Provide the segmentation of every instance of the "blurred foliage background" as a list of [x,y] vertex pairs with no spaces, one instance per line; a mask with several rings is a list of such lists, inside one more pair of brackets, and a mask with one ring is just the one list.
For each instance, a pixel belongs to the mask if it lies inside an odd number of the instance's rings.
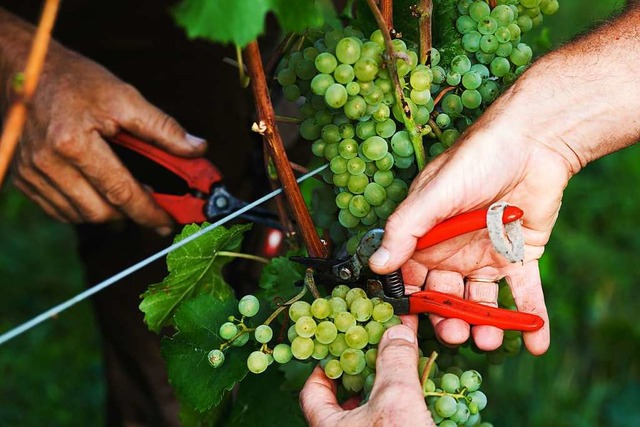
[[[524,353],[486,371],[484,388],[490,401],[485,418],[498,426],[640,426],[640,320],[633,288],[640,279],[640,203],[637,189],[640,182],[640,144],[590,165],[571,181],[566,191],[562,210],[541,266],[552,329],[552,346],[543,357],[534,357]],[[89,302],[85,302],[22,336],[0,347],[0,426],[73,426],[102,425],[104,393],[99,338]],[[84,287],[82,269],[75,252],[73,228],[49,220],[40,210],[14,190],[6,188],[0,194],[0,282],[3,288],[0,303],[0,331],[4,331],[81,291]],[[609,16],[624,3],[618,0],[561,0],[560,13],[545,20],[545,29],[532,35],[539,53],[565,42]]]

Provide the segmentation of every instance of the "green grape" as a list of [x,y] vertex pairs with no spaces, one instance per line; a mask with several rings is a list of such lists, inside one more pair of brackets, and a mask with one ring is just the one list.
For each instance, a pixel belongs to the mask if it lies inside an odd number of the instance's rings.
[[[388,171],[393,167],[394,163],[393,157],[391,153],[387,153],[384,157],[380,159],[375,161],[375,164],[379,171]],[[375,173],[374,176],[375,178]]]
[[345,350],[349,348],[345,340],[344,333],[339,333],[335,340],[329,345],[329,351],[332,356],[336,357],[340,357]]
[[363,97],[358,95],[348,100],[344,106],[345,115],[349,118],[353,120],[357,120],[363,117],[367,110],[367,104]]
[[361,298],[367,298],[367,294],[366,293],[363,289],[355,287],[350,289],[349,290],[345,296],[345,300],[349,308],[351,305],[356,299]]
[[475,31],[471,31],[462,37],[462,45],[465,50],[472,53],[477,52],[480,48],[480,41],[482,36],[479,32]]
[[487,66],[483,64],[473,64],[470,71],[472,71],[478,73],[481,77],[483,82],[487,80],[490,76],[490,72]]
[[457,18],[456,23],[456,27],[457,31],[461,34],[466,34],[476,29],[477,25],[477,22],[467,15],[462,15]]
[[378,160],[383,158],[387,154],[388,150],[388,145],[386,141],[382,138],[378,136],[373,136],[366,139],[362,145],[363,152],[365,156],[372,160]]
[[221,325],[219,329],[219,333],[220,337],[224,340],[229,340],[236,336],[238,332],[238,328],[237,327],[234,323],[230,322],[226,322]]
[[491,62],[490,67],[492,74],[498,77],[502,77],[510,71],[510,65],[509,61],[505,58],[501,57],[497,57]]
[[281,86],[286,87],[286,86],[294,84],[296,81],[296,74],[294,70],[289,68],[283,68],[278,74],[277,79]]
[[413,156],[400,156],[395,153],[394,154],[394,159],[395,165],[398,170],[403,170],[409,168],[414,163],[415,159]]
[[326,104],[333,108],[339,108],[345,105],[348,99],[348,95],[346,89],[343,85],[338,83],[334,83],[326,89],[324,96]]
[[444,129],[448,128],[449,127],[451,123],[451,119],[450,118],[447,114],[443,113],[442,113],[437,116],[435,121],[439,128]]
[[323,298],[315,299],[311,305],[311,312],[314,317],[318,319],[325,319],[331,315],[331,308],[328,300]]
[[525,15],[519,15],[517,19],[517,24],[520,28],[522,33],[525,33],[530,31],[533,27],[533,22],[531,18],[529,16]]
[[374,181],[379,184],[383,187],[388,187],[393,181],[395,177],[393,172],[390,170],[385,171],[381,170],[378,170],[374,175]]
[[293,357],[292,353],[291,348],[288,344],[280,343],[274,347],[272,356],[277,363],[284,364],[289,362]]
[[505,75],[502,79],[505,86],[506,85],[507,86],[512,84],[516,81],[517,77],[515,73],[510,72],[506,74]]
[[346,312],[340,312],[336,314],[333,321],[336,327],[339,332],[345,332],[351,327],[356,325],[356,320],[354,316],[350,312],[344,311]]
[[379,322],[384,323],[390,320],[394,313],[393,306],[386,302],[382,302],[379,304],[374,306],[373,309],[372,316],[374,320]]
[[295,330],[295,323],[288,328],[287,335],[288,340],[291,342],[298,336]]
[[494,34],[496,38],[500,44],[507,43],[511,41],[511,33],[508,28],[504,27],[499,27],[495,32],[495,34]]
[[483,35],[480,40],[480,50],[485,53],[491,54],[495,53],[499,46],[499,42],[495,36],[491,34],[487,35]]
[[373,347],[368,349],[365,354],[365,358],[366,366],[371,367],[369,368],[375,369],[376,365],[376,361],[378,352],[377,348]]
[[310,316],[302,316],[297,319],[296,324],[296,332],[299,337],[308,338],[312,337],[315,333],[317,325],[314,319]]
[[475,90],[466,90],[461,94],[461,99],[463,106],[469,109],[476,109],[481,105],[482,101],[482,97],[479,91]]
[[364,354],[361,350],[353,348],[346,348],[340,356],[340,364],[345,374],[356,375],[362,372],[366,365]]
[[289,308],[289,316],[293,322],[297,322],[301,317],[306,316],[312,316],[311,311],[311,306],[308,302],[304,301],[295,301]]
[[532,57],[532,49],[527,45],[523,43],[519,43],[516,47],[512,52],[509,57],[512,63],[517,66],[522,66],[526,65],[531,61]]
[[378,66],[382,61],[381,55],[382,51],[381,46],[374,42],[369,41],[364,43],[361,47],[361,58],[368,58],[373,59]]
[[246,344],[249,340],[249,334],[248,332],[244,332],[237,336],[236,337],[231,343],[234,347],[241,347]]
[[255,296],[251,295],[246,295],[239,301],[238,306],[238,310],[242,316],[251,317],[255,316],[258,313],[260,306],[259,300]]
[[405,157],[413,155],[414,151],[413,146],[407,131],[398,131],[391,139],[391,145],[392,151],[400,156]]
[[312,61],[314,61],[320,52],[317,48],[312,46],[313,47],[308,47],[303,50],[303,55],[304,59]]
[[[364,173],[357,175],[350,175],[348,180],[347,187],[351,193],[355,195],[363,193],[369,181],[368,177]],[[349,161],[354,160],[353,158]]]
[[[328,124],[332,122],[333,118],[333,114],[325,109],[321,109],[315,113],[314,117],[317,125],[321,127]],[[325,105],[323,97],[317,96],[317,98],[321,100],[322,104],[326,107],[326,103]],[[316,97],[315,94],[314,97]]]
[[365,379],[362,375],[350,375],[345,373],[342,377],[342,384],[346,391],[350,393],[358,393],[362,391],[364,387]]
[[311,148],[312,152],[315,156],[322,157],[324,156],[324,151],[326,144],[323,140],[319,139],[321,140],[317,140],[313,143]]
[[330,162],[330,168],[333,173],[337,174],[341,174],[347,172],[347,160],[340,156],[335,156]]
[[483,80],[481,74],[475,71],[471,70],[463,75],[462,79],[462,83],[465,88],[473,90],[478,88],[482,83]]
[[391,185],[386,188],[387,195],[389,199],[395,202],[399,202],[405,199],[408,192],[408,187],[406,183],[400,179],[395,178]]
[[[333,75],[336,82],[343,84],[347,84],[353,81],[355,77],[354,71],[352,66],[347,64],[340,64],[336,69]],[[360,92],[360,88],[359,89]]]
[[331,50],[335,49],[337,43],[344,37],[343,30],[335,28],[330,30],[325,33],[324,38],[325,43],[328,49]]
[[478,390],[470,392],[467,396],[471,399],[471,401],[476,403],[478,406],[478,410],[481,411],[486,407],[487,403],[487,398],[485,394],[481,391],[479,390]]
[[[433,110],[433,100],[430,96],[429,99],[425,106],[419,106],[414,116],[415,123],[420,125],[424,125],[428,122],[430,118],[430,114]],[[431,130],[429,126],[424,126],[423,130],[427,135]]]
[[[342,188],[347,186],[348,184],[349,179],[351,176],[348,172],[344,172],[344,173],[334,175],[332,181],[335,186],[338,187]],[[326,153],[326,148],[325,151]]]
[[375,60],[371,58],[366,57],[360,59],[355,63],[353,67],[355,76],[359,81],[366,82],[373,81],[376,77],[378,70],[378,65]]
[[265,371],[269,364],[269,360],[266,354],[260,351],[253,351],[249,356],[247,360],[247,366],[250,371],[257,374]]
[[540,5],[541,13],[545,15],[550,15],[554,14],[558,11],[559,7],[559,2],[556,0],[552,0],[548,2]]
[[488,80],[483,83],[478,89],[482,97],[484,102],[489,103],[493,102],[499,94],[500,90],[498,83],[494,81]]
[[299,98],[301,94],[300,89],[297,85],[291,85],[283,87],[283,92],[285,99],[291,102],[295,102]]
[[456,95],[457,94],[447,93],[442,99],[441,103],[442,109],[444,113],[454,117],[458,116],[463,110],[463,105],[460,96]]
[[432,67],[438,66],[439,62],[440,62],[441,56],[440,52],[435,48],[432,47],[431,50],[431,63]]
[[426,105],[431,99],[431,95],[430,90],[426,90],[418,91],[414,89],[410,93],[410,97],[413,102],[418,105]]
[[480,0],[476,0],[469,6],[468,11],[471,18],[477,22],[479,22],[484,18],[490,15],[491,10],[488,4]]
[[411,73],[410,80],[411,87],[416,90],[420,91],[424,90],[428,90],[433,79],[433,75],[430,69],[426,67],[422,68],[415,67],[417,68]]
[[365,172],[364,172],[367,177],[373,177],[375,173],[378,169],[374,162],[372,161],[366,161],[365,164]]
[[365,322],[369,320],[371,316],[373,309],[373,304],[370,299],[365,297],[366,298],[358,298],[353,301],[350,306],[350,310],[358,322]]
[[388,119],[384,121],[377,123],[375,127],[377,135],[384,138],[388,138],[392,136],[396,131],[396,123],[393,119]]
[[429,154],[431,157],[435,157],[439,155],[446,150],[446,148],[442,143],[438,142],[437,142],[433,144],[432,144],[429,149]]
[[346,302],[343,298],[333,297],[329,300],[332,312],[331,317],[335,318],[338,313],[345,311],[349,310],[348,309]]
[[506,42],[508,43],[503,43],[499,44],[498,48],[495,52],[496,56],[503,57],[509,57],[513,50],[513,46],[511,42]]
[[348,172],[352,175],[360,175],[364,173],[366,168],[366,164],[365,161],[358,157],[355,157],[347,161],[347,166],[346,164],[347,172]]
[[368,105],[371,106],[376,106],[382,102],[384,98],[384,94],[380,88],[374,85],[372,89],[365,94],[364,93],[364,98]]
[[455,422],[449,419],[446,419],[436,425],[438,425],[438,427],[458,427],[458,424]]
[[[378,223],[378,217],[375,213],[375,209],[371,209],[368,214],[361,218],[360,220],[363,225],[369,227],[367,226],[371,226]],[[355,250],[354,248],[354,252],[355,254]],[[356,247],[357,249],[357,244]]]
[[372,114],[372,118],[377,122],[383,122],[389,119],[391,112],[389,107],[385,104],[379,104],[376,109]]
[[338,42],[336,46],[336,56],[341,63],[346,64],[354,64],[359,58],[361,53],[360,42],[356,38],[350,37],[345,37]]
[[380,341],[385,330],[383,324],[374,320],[370,320],[365,326],[365,329],[367,333],[368,337],[368,343],[372,345],[377,345]]
[[370,204],[366,200],[362,194],[358,194],[351,199],[349,203],[349,210],[351,214],[358,218],[361,218],[367,215],[371,209]]
[[343,373],[343,371],[339,361],[337,359],[333,359],[328,361],[324,368],[325,375],[329,378],[332,379],[336,379],[340,377]]
[[366,330],[364,327],[357,325],[350,327],[345,333],[345,341],[348,346],[353,349],[363,349],[368,343],[369,338]]
[[345,36],[354,37],[357,39],[360,39],[364,37],[364,35],[360,29],[350,26],[346,26],[343,31]]
[[335,56],[328,52],[324,52],[317,55],[314,62],[316,68],[320,73],[327,74],[333,73],[336,68],[338,64]]
[[461,75],[459,72],[451,70],[447,74],[446,81],[448,85],[452,86],[456,86],[460,84],[461,80]]
[[360,121],[356,126],[356,134],[360,139],[364,140],[372,136],[376,135],[375,127],[376,123],[372,121]]
[[305,139],[311,141],[313,141],[320,138],[320,132],[321,128],[317,124],[314,118],[310,118],[304,120],[301,124],[299,130],[301,136]]
[[436,413],[444,418],[447,418],[454,415],[457,410],[457,404],[456,399],[448,395],[444,395],[439,397],[435,404]]
[[459,131],[455,129],[449,129],[444,131],[441,137],[441,142],[444,147],[450,147],[456,141],[459,136]]
[[512,42],[518,40],[521,36],[522,31],[520,27],[517,23],[512,23],[507,26],[507,27],[511,34],[511,40]]
[[315,336],[318,341],[323,344],[329,344],[335,340],[337,336],[338,332],[337,328],[333,322],[329,321],[324,321],[319,323],[316,329]]
[[455,414],[450,417],[450,420],[455,423],[461,424],[466,423],[470,416],[470,411],[466,403],[467,402],[457,401],[457,409]]
[[267,325],[262,324],[257,327],[254,332],[254,336],[257,342],[262,343],[267,343],[272,339],[273,335],[273,331],[271,327]]
[[397,203],[392,200],[388,197],[383,204],[374,208],[375,213],[382,219],[386,219],[392,214],[395,209],[397,205]]
[[314,341],[314,348],[311,357],[316,360],[321,360],[327,357],[329,353],[329,349],[327,344],[320,343],[319,341],[315,340]]
[[469,7],[473,2],[473,0],[462,0],[458,1],[457,6],[458,12],[462,15],[468,15],[469,11]]
[[370,205],[374,206],[378,206],[382,204],[386,199],[386,192],[384,188],[379,184],[375,182],[370,182],[365,188],[364,194],[364,198]]
[[295,67],[295,71],[297,76],[301,79],[308,80],[312,79],[316,74],[316,69],[313,61],[303,59],[297,63]]
[[211,366],[215,368],[219,367],[224,363],[225,359],[224,353],[221,350],[217,349],[212,349],[208,354],[208,360]]
[[339,298],[345,300],[346,296],[351,289],[348,286],[344,285],[338,285],[333,289],[331,293],[332,297]]
[[339,156],[346,160],[348,160],[356,157],[358,152],[358,143],[353,139],[349,138],[347,139],[343,139],[338,145],[338,150]]
[[484,17],[477,25],[477,31],[484,35],[489,35],[494,34],[498,27],[496,20],[490,17]]
[[441,67],[437,66],[432,66],[433,79],[433,83],[438,84],[439,84],[443,83],[446,79],[446,74],[445,70]]
[[457,375],[450,373],[445,373],[441,378],[440,387],[446,392],[451,393],[455,393],[460,387],[460,379]]
[[327,143],[338,143],[341,139],[340,132],[338,126],[330,123],[322,127],[321,134],[322,139]]
[[482,376],[478,371],[474,370],[465,371],[461,374],[460,381],[461,386],[466,388],[467,390],[471,392],[475,391],[479,389],[482,382]]
[[298,336],[292,341],[291,346],[292,355],[297,359],[301,360],[305,360],[309,358],[313,353],[314,347],[314,343],[312,339],[307,337],[302,337]]
[[496,57],[495,53],[487,53],[482,51],[478,51],[475,55],[476,56],[476,60],[482,64],[490,64],[490,62]]

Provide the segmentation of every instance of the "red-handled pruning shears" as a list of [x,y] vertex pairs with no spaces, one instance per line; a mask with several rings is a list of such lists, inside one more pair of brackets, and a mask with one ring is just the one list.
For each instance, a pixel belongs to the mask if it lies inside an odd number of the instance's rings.
[[[317,284],[333,286],[342,283],[358,285],[365,287],[369,295],[379,297],[392,304],[396,314],[408,314],[431,313],[447,318],[459,318],[472,325],[490,325],[505,330],[534,331],[540,329],[544,324],[544,320],[537,315],[487,306],[444,293],[427,290],[405,295],[404,290],[404,282],[400,270],[387,275],[376,275],[368,269],[368,259],[380,246],[384,232],[382,229],[375,229],[366,233],[361,240],[354,255],[347,260],[295,257],[291,259],[315,270],[314,277]],[[492,208],[465,213],[449,219],[436,226],[424,236],[418,240],[417,249],[424,249],[449,239],[469,232],[484,229],[487,225],[487,218]],[[522,210],[513,206],[506,206],[502,212],[502,224],[514,223],[523,216]]]
[[[180,224],[199,223],[208,220],[212,220],[231,213],[247,205],[247,203],[233,196],[222,182],[222,174],[211,162],[202,158],[189,159],[175,156],[134,137],[126,133],[120,133],[110,139],[111,142],[135,152],[151,160],[182,179],[187,186],[187,192],[180,194],[174,194],[162,193],[154,189],[152,196],[156,202]],[[274,213],[264,209],[257,207],[240,216],[248,220],[262,223],[273,228],[281,228]],[[131,172],[136,176],[136,170]],[[146,181],[145,184],[153,184]]]

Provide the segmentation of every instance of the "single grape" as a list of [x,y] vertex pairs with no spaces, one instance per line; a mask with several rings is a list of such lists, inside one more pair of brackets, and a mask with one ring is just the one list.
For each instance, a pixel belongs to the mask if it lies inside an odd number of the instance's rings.
[[358,298],[353,301],[350,305],[350,311],[354,316],[358,322],[364,322],[368,321],[372,314],[373,310],[373,305],[369,298]]
[[338,42],[336,46],[336,56],[341,63],[346,64],[353,64],[359,59],[361,51],[360,42],[356,38],[350,37],[345,37]]
[[500,43],[497,50],[496,49],[495,55],[501,57],[509,57],[510,55],[513,51],[513,46],[511,42],[506,42],[508,43]]
[[296,332],[299,337],[308,338],[312,337],[315,333],[317,325],[314,319],[310,316],[302,316],[296,320]]
[[315,140],[319,138],[321,129],[314,118],[308,118],[303,121],[300,125],[299,132],[302,137],[307,140],[311,141]]
[[390,303],[386,302],[381,302],[373,307],[372,316],[374,320],[383,323],[389,321],[392,317],[394,313],[393,307]]
[[239,301],[238,306],[238,310],[242,316],[251,317],[255,316],[258,313],[260,306],[259,300],[255,296],[251,295],[246,295]]
[[489,35],[494,34],[498,27],[496,20],[490,17],[484,17],[477,25],[477,31],[484,35]]
[[350,375],[345,373],[342,377],[342,384],[346,391],[352,393],[359,393],[364,387],[365,379],[363,375]]
[[387,154],[388,150],[388,145],[386,141],[382,138],[378,136],[373,136],[366,139],[362,145],[363,152],[365,156],[372,160],[378,160],[383,158]]
[[291,342],[298,336],[295,330],[295,323],[288,328],[287,335],[288,340]]
[[344,112],[347,117],[353,120],[357,120],[363,117],[367,110],[367,104],[363,97],[359,95],[357,95],[348,100],[344,106]]
[[386,329],[390,328],[390,327],[402,324],[402,322],[401,318],[397,315],[394,314],[388,321],[383,323]]
[[364,326],[368,336],[368,343],[372,345],[377,345],[380,341],[385,330],[383,324],[375,320],[371,320]]
[[236,336],[238,332],[238,328],[237,327],[234,323],[230,322],[226,322],[221,325],[219,329],[219,333],[220,337],[224,340],[228,340]]
[[338,65],[333,74],[335,81],[344,85],[349,83],[353,81],[355,77],[354,71],[352,66],[347,64]]
[[469,408],[466,403],[467,402],[459,401],[457,403],[457,409],[455,414],[450,417],[450,420],[455,423],[461,424],[466,423],[470,416],[470,412]]
[[346,332],[349,328],[356,325],[356,319],[351,312],[344,311],[336,314],[333,321],[338,331],[342,332]]
[[345,341],[347,345],[351,348],[359,349],[363,349],[368,343],[369,339],[368,334],[365,328],[358,325],[354,325],[349,328],[345,333]]
[[294,70],[289,68],[283,68],[278,74],[277,79],[281,86],[286,87],[286,86],[294,84],[296,81],[296,74]]
[[475,31],[471,31],[463,36],[462,41],[462,45],[465,50],[472,53],[477,52],[480,48],[480,41],[482,36],[479,32]]
[[208,360],[211,366],[215,368],[219,367],[224,363],[225,359],[224,353],[221,350],[217,349],[212,349],[208,354]]
[[474,370],[469,370],[463,372],[460,378],[460,385],[466,389],[471,392],[475,391],[479,389],[482,382],[482,376],[478,371]]
[[432,47],[431,52],[431,63],[432,67],[434,67],[438,65],[440,61],[441,57],[441,55],[439,51],[435,48]]
[[530,31],[533,27],[533,22],[531,18],[529,16],[525,15],[519,15],[517,19],[517,24],[520,28],[522,32],[522,33],[526,33]]
[[264,325],[260,325],[255,329],[254,334],[254,336],[257,342],[262,343],[267,343],[272,339],[273,335],[273,331],[271,327],[263,324]]
[[374,208],[375,213],[377,214],[379,218],[383,219],[387,219],[393,212],[397,206],[397,203],[392,200],[388,197],[383,204]]
[[277,363],[284,364],[289,362],[293,357],[290,345],[284,343],[280,343],[275,346],[273,350],[273,355],[272,353],[273,358]]
[[366,200],[362,194],[358,194],[351,199],[349,203],[349,212],[357,218],[361,218],[367,215],[371,209],[370,204]]
[[457,18],[456,23],[456,27],[457,31],[461,34],[466,34],[476,29],[479,24],[468,15],[462,15]]
[[331,312],[331,308],[330,304],[328,300],[323,298],[316,298],[311,305],[311,312],[313,316],[318,319],[324,319],[330,316]]
[[344,333],[339,333],[335,340],[329,345],[329,351],[332,356],[336,357],[340,357],[345,350],[349,348],[345,340]]
[[[396,122],[391,119],[387,119],[387,120],[380,122],[375,125],[376,134],[381,137],[385,138],[389,138],[396,133]],[[430,93],[428,96],[430,97]]]
[[316,360],[321,360],[327,357],[329,353],[329,348],[327,344],[320,343],[317,339],[313,340],[314,344],[314,348],[311,357]]
[[478,406],[478,410],[481,411],[486,407],[487,403],[487,398],[485,394],[481,391],[479,390],[478,390],[470,392],[467,396],[471,399],[471,401],[476,403]]
[[347,165],[346,166],[347,172],[351,174],[352,175],[360,175],[364,173],[366,168],[366,164],[365,161],[358,157],[355,157],[347,161]]
[[461,74],[456,71],[452,70],[447,73],[446,80],[447,84],[451,86],[457,86],[461,81]]
[[350,375],[355,375],[359,374],[363,370],[366,365],[364,354],[361,350],[353,348],[346,348],[340,356],[340,364],[344,372]]
[[297,336],[291,344],[291,350],[294,357],[300,360],[305,360],[309,358],[313,354],[314,344],[312,338]]
[[458,427],[458,424],[455,422],[449,419],[446,419],[437,424],[438,426],[439,427]]
[[454,117],[458,116],[463,110],[462,102],[460,96],[451,93],[447,93],[443,98],[441,102],[442,109],[444,113]]
[[367,294],[366,293],[362,288],[354,287],[355,288],[350,288],[344,298],[347,303],[348,306],[350,307],[353,302],[354,301],[359,298],[367,298]]
[[345,285],[339,285],[334,288],[333,287],[332,294],[331,292],[332,297],[339,298],[345,300],[346,296],[351,289],[351,288]]
[[345,311],[349,310],[348,309],[346,302],[343,298],[333,297],[329,300],[332,312],[331,317],[334,318],[336,317],[338,313]]
[[324,371],[328,378],[332,379],[336,379],[340,377],[343,373],[343,370],[338,359],[333,359],[328,361],[324,368]]
[[365,189],[364,194],[365,199],[370,205],[374,206],[378,206],[382,204],[386,199],[386,192],[384,188],[379,184],[375,182],[370,182]]
[[482,83],[483,79],[480,73],[476,71],[471,70],[464,74],[462,78],[462,82],[463,86],[467,89],[472,89],[470,90],[477,89]]
[[468,11],[471,18],[477,22],[479,22],[484,18],[490,15],[491,10],[489,6],[486,2],[482,1],[475,1],[469,6]]
[[527,65],[531,61],[532,57],[532,49],[527,45],[523,43],[519,43],[514,50],[510,54],[509,58],[514,65],[518,66],[522,66]]
[[457,375],[450,373],[445,373],[441,378],[440,387],[446,392],[451,393],[455,393],[460,387],[460,379]]
[[316,68],[320,73],[329,74],[333,72],[338,65],[337,60],[335,56],[328,52],[324,52],[315,57],[314,63]]
[[260,351],[253,351],[249,356],[247,360],[247,366],[250,371],[257,374],[265,371],[269,364],[269,360],[266,354]]
[[349,174],[348,182],[347,183],[347,187],[351,193],[356,194],[362,194],[364,191],[369,181],[368,177],[364,173],[357,175],[353,175]]
[[510,65],[509,60],[503,57],[497,57],[491,62],[490,67],[492,74],[498,77],[502,77],[510,71]]
[[481,105],[482,101],[482,97],[479,91],[475,90],[466,90],[461,94],[461,99],[463,106],[469,109],[476,109]]
[[460,134],[459,133],[456,129],[448,129],[443,132],[443,133],[441,137],[441,142],[444,147],[450,147],[456,141]]
[[317,327],[315,332],[315,336],[318,341],[323,344],[330,344],[336,339],[338,332],[337,328],[333,322],[329,321],[324,321],[319,323]]
[[480,50],[485,53],[490,54],[495,53],[499,46],[498,39],[494,35],[491,34],[487,35],[483,35],[480,40]]
[[295,68],[295,72],[298,78],[306,80],[312,79],[316,74],[316,69],[313,61],[308,60],[304,58],[296,64]]
[[439,397],[435,404],[435,409],[438,415],[442,416],[444,418],[450,417],[456,413],[457,409],[457,404],[456,399],[448,395],[444,395]]
[[373,59],[364,57],[360,59],[355,63],[353,67],[355,76],[358,80],[364,82],[373,81],[376,77],[378,70],[378,66],[377,62]]
[[307,316],[312,316],[311,311],[311,306],[308,302],[304,301],[295,301],[289,308],[289,316],[293,322],[297,322],[300,317]]
[[348,99],[348,95],[346,89],[343,85],[338,83],[334,83],[326,89],[324,96],[326,104],[333,108],[338,108],[342,107],[346,103]]

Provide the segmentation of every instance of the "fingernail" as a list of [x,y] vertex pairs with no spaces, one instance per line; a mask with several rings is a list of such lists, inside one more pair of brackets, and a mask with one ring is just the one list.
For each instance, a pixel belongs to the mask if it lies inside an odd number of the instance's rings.
[[405,326],[399,325],[389,329],[388,336],[389,339],[399,339],[404,340],[411,343],[416,343],[416,338],[414,332],[409,328]]
[[370,263],[380,267],[384,266],[388,261],[390,257],[390,254],[385,248],[381,247],[369,258]]
[[203,139],[187,133],[186,138],[187,140],[193,147],[198,148],[202,146],[206,141]]
[[163,226],[162,227],[158,227],[155,231],[162,237],[167,237],[172,234],[173,230],[172,227],[167,226]]

